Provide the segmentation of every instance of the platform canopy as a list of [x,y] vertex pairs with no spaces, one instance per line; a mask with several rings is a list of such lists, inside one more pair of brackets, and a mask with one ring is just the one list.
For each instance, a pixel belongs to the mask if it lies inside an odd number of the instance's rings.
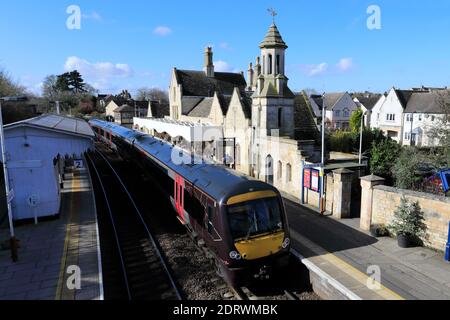
[[178,121],[169,119],[147,118],[134,118],[134,129],[151,132],[152,131],[156,131],[159,133],[166,133],[173,138],[180,137],[184,138],[187,142],[208,142],[218,140],[223,138],[223,128],[219,126],[215,126],[207,124],[189,122],[185,121]]

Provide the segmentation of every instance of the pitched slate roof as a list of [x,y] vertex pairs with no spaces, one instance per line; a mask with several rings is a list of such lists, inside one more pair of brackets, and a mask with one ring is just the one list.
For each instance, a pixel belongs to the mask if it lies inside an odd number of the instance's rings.
[[112,112],[119,113],[130,112],[134,112],[135,110],[135,108],[127,104],[125,104],[121,106],[113,110],[115,111]]
[[358,100],[366,109],[370,110],[374,109],[373,108],[382,96],[381,94],[371,94],[359,93],[355,93],[357,94],[353,94],[353,97],[358,99]]
[[[344,92],[340,93],[325,93],[327,111],[328,110],[332,110],[336,104],[346,93],[347,92]],[[323,107],[323,99],[322,95],[311,95],[311,97],[319,107],[321,110]]]
[[210,115],[214,99],[215,98],[207,97],[209,98],[204,98],[186,115],[193,117],[207,117]]
[[282,38],[280,33],[276,25],[272,24],[269,28],[269,30],[266,35],[264,39],[260,44],[260,48],[274,48],[272,47],[285,48],[285,49],[288,47]]
[[154,118],[163,118],[170,115],[170,107],[168,103],[165,103],[157,101],[151,101],[150,104],[151,111]]
[[205,72],[201,71],[180,70],[176,70],[176,74],[179,84],[181,84],[183,89],[183,96],[212,97],[217,90],[221,94],[228,95],[232,95],[234,88],[238,87],[242,93],[244,92],[247,85],[244,76],[238,73],[216,72],[215,71],[214,78],[206,76]]
[[316,140],[318,136],[318,130],[314,120],[312,108],[309,104],[306,93],[303,92],[296,95],[294,101],[294,114],[295,136],[295,140]]
[[194,97],[188,96],[183,96],[182,99],[182,114],[184,115],[188,115],[204,98],[205,97],[197,96],[192,96]]
[[395,92],[403,108],[404,109],[405,109],[407,105],[409,100],[414,92],[413,90],[400,90],[396,89]]
[[407,104],[405,111],[405,113],[426,113],[441,114],[445,112],[442,109],[442,104],[445,103],[450,104],[450,90],[438,90],[440,91],[424,92],[413,92]]

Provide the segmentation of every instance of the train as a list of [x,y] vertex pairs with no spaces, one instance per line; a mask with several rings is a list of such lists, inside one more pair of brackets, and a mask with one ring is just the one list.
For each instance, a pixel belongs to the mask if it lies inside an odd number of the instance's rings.
[[116,152],[123,158],[132,161],[157,182],[159,188],[171,203],[179,222],[185,226],[193,238],[206,249],[209,257],[214,260],[218,274],[233,286],[243,286],[258,280],[270,279],[277,273],[282,273],[289,263],[290,239],[287,217],[283,200],[278,190],[271,185],[239,173],[225,166],[202,160],[190,161],[194,157],[178,147],[149,135],[108,122],[94,119],[89,122],[98,140]]

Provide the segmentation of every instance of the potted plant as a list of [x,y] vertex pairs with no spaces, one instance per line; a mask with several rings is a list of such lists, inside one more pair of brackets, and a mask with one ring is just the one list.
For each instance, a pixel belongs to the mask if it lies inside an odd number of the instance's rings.
[[417,244],[420,242],[422,237],[426,236],[426,228],[424,221],[423,213],[418,202],[410,202],[404,197],[402,197],[400,205],[396,209],[392,223],[390,224],[388,228],[392,234],[396,235],[399,247],[403,248],[407,248]]
[[384,237],[389,236],[389,231],[385,224],[376,224],[374,225],[372,225],[370,229],[370,232],[373,237]]

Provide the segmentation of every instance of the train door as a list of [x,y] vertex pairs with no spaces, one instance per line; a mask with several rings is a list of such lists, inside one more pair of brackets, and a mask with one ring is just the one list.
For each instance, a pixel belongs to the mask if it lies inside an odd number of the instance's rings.
[[218,222],[217,209],[214,202],[208,200],[205,207],[204,223],[205,233],[206,237],[210,239],[211,241],[215,242],[220,241],[222,240],[219,233],[215,226],[216,226]]
[[186,223],[186,219],[184,213],[184,180],[182,176],[176,175],[175,178],[174,190],[174,194],[175,208],[177,213],[182,221],[182,222]]

